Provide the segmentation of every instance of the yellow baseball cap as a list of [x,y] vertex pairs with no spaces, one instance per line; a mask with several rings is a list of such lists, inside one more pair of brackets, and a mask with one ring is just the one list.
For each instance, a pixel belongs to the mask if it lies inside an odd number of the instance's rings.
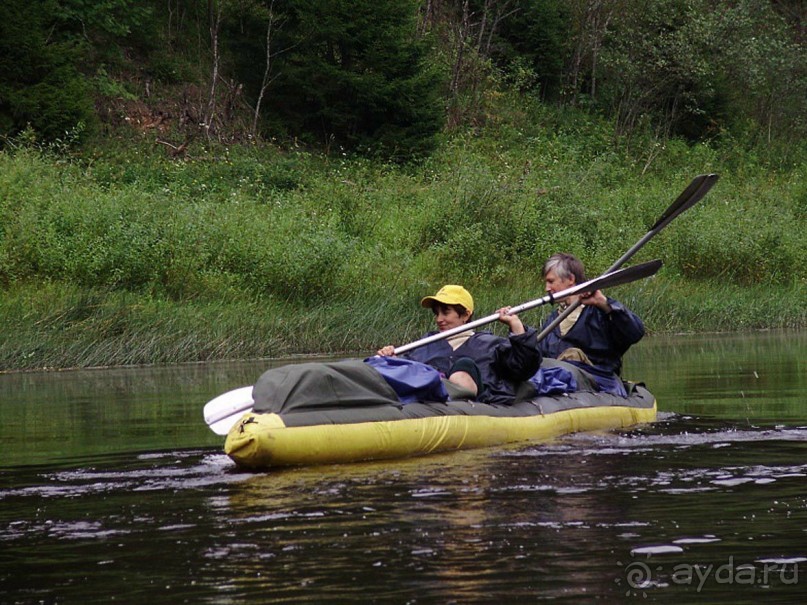
[[464,287],[457,285],[445,285],[433,296],[424,297],[421,301],[421,305],[427,308],[431,308],[434,302],[450,305],[460,305],[470,312],[474,311],[474,305],[472,296]]

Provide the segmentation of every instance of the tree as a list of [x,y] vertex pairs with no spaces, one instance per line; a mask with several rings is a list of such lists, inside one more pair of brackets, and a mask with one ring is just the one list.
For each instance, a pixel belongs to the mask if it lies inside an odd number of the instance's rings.
[[[267,110],[263,124],[267,132],[285,134],[331,146],[336,143],[347,148],[367,150],[399,160],[429,152],[441,127],[440,81],[436,72],[426,64],[427,48],[417,37],[415,4],[408,0],[355,1],[343,0],[292,0],[281,5],[275,3],[272,19],[283,21],[284,27],[272,34],[272,45],[285,51],[274,55],[273,80],[265,87],[265,70],[255,70],[255,65],[266,65],[266,22],[258,29],[254,23],[248,31],[253,42],[252,53],[240,55],[239,73],[255,99],[264,91],[263,104]],[[260,39],[254,36],[257,31],[264,32]]]
[[0,6],[0,135],[7,138],[28,127],[32,128],[43,141],[52,141],[65,137],[66,132],[77,131],[77,126],[91,124],[94,118],[94,110],[89,88],[74,65],[79,55],[74,44],[47,35],[57,24],[52,20],[58,6],[53,2],[30,3],[25,0],[5,0]]
[[763,0],[746,0],[711,16],[722,53],[720,81],[730,111],[725,122],[725,127],[744,128],[758,142],[769,142],[773,139],[788,140],[804,136],[807,132],[807,57],[804,44],[801,20],[789,2],[769,3]]
[[520,89],[531,90],[537,89],[543,99],[548,100],[559,96],[565,61],[569,54],[572,24],[570,10],[570,3],[566,0],[519,0],[512,8],[507,18],[502,20],[498,29],[494,34],[492,46],[490,50],[491,56],[505,71],[509,79]]
[[639,128],[652,127],[661,138],[676,134],[692,140],[711,139],[727,129],[740,127],[766,131],[768,138],[805,132],[806,95],[804,46],[798,42],[800,28],[793,26],[789,28],[767,0],[741,0],[731,3],[715,3],[708,0],[620,0],[616,3],[597,0],[576,0],[574,51],[567,78],[571,99],[586,95],[593,106],[614,117],[618,133],[630,133]]

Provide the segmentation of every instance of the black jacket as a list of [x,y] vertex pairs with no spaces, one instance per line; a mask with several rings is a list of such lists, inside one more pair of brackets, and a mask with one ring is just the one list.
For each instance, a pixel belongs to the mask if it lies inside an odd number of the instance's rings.
[[513,404],[515,396],[515,384],[529,379],[538,371],[542,358],[537,346],[535,329],[529,327],[525,333],[504,338],[488,332],[476,332],[468,340],[454,351],[445,339],[437,341],[413,350],[402,356],[429,365],[446,375],[458,358],[467,357],[476,363],[481,373],[484,389],[476,398],[483,403]]
[[[561,337],[559,327],[555,328],[546,338],[539,343],[539,348],[543,356],[555,358],[568,348],[575,347],[584,351],[593,364],[604,370],[618,375],[621,373],[622,357],[631,345],[636,343],[644,336],[645,330],[641,319],[620,303],[609,297],[608,301],[613,311],[608,315],[598,308],[590,306],[585,306],[578,320],[565,336]],[[544,323],[544,327],[556,318],[559,312],[555,309]]]

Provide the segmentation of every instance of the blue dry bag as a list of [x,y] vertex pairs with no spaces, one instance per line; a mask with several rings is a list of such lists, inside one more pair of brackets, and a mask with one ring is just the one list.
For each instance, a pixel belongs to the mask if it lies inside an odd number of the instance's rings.
[[561,367],[547,367],[538,369],[540,370],[528,381],[535,387],[537,396],[576,392],[578,388],[577,382],[571,372]]
[[416,361],[395,357],[374,356],[363,361],[378,371],[397,394],[402,403],[422,402],[445,402],[448,398],[448,394],[438,371],[430,366]]

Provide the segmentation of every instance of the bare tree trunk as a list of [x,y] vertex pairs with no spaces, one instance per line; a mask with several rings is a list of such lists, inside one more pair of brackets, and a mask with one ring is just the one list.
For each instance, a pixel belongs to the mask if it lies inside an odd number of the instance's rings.
[[479,25],[477,35],[477,41],[476,48],[481,52],[483,45],[483,41],[492,0],[485,0],[480,24]]
[[463,4],[463,10],[461,22],[456,31],[456,55],[452,72],[452,77],[450,85],[450,91],[452,99],[456,98],[459,88],[460,75],[464,66],[464,55],[466,40],[470,26],[470,13],[468,0],[465,0]]
[[[496,6],[495,15],[490,20],[489,15],[490,8],[494,4],[494,0],[486,0],[485,11],[486,14],[483,20],[483,24],[480,30],[480,44],[479,49],[481,54],[486,57],[490,57],[493,38],[501,23],[504,19],[522,10],[518,7],[508,10],[512,0],[507,0],[503,2],[495,2]],[[486,32],[484,30],[485,22],[492,21]],[[483,34],[487,34],[485,45],[481,44]]]
[[209,28],[213,58],[212,74],[207,108],[204,125],[206,137],[210,140],[212,123],[216,118],[216,103],[217,83],[219,76],[220,61],[219,44],[219,35],[222,13],[221,3],[214,0],[208,0]]
[[269,85],[271,81],[270,77],[272,66],[272,57],[271,46],[274,23],[275,23],[275,17],[273,9],[274,5],[274,0],[272,0],[269,7],[269,18],[267,26],[265,42],[265,66],[260,91],[256,103],[253,120],[252,129],[252,136],[256,138],[262,102]]
[[591,41],[591,88],[590,92],[592,99],[596,99],[597,91],[598,68],[599,52],[602,47],[603,40],[607,32],[613,14],[612,10],[605,11],[600,4],[592,17],[592,29],[593,35]]
[[565,77],[566,85],[565,94],[573,99],[571,104],[575,104],[578,94],[582,92],[586,73],[589,79],[589,93],[593,99],[597,93],[599,56],[603,40],[615,11],[620,10],[618,2],[599,0],[582,0],[573,4],[574,20],[576,24],[576,29],[574,49],[567,73]]
[[168,38],[171,39],[172,35],[173,8],[172,5],[173,0],[168,0],[167,5],[168,3],[168,21],[167,30]]
[[455,54],[449,90],[447,124],[450,129],[461,122],[459,103],[459,94],[461,87],[461,80],[465,67],[465,57],[467,38],[470,27],[470,12],[468,0],[464,0],[462,10],[462,15],[459,23],[454,30],[455,38],[454,42],[455,46]]
[[[482,95],[478,92],[484,80],[484,59],[489,58],[494,36],[502,21],[521,9],[511,7],[513,0],[485,0],[480,13],[473,13],[469,0],[463,0],[460,14],[453,13],[454,21],[454,44],[455,52],[449,89],[449,110],[448,123],[449,127],[457,125],[461,121],[459,99],[461,94],[468,99],[469,109],[473,114],[482,104]],[[436,1],[429,6],[434,7]]]
[[432,25],[434,17],[434,11],[433,0],[427,0],[420,12],[422,14],[418,24],[417,31],[419,36],[422,36],[429,31]]

